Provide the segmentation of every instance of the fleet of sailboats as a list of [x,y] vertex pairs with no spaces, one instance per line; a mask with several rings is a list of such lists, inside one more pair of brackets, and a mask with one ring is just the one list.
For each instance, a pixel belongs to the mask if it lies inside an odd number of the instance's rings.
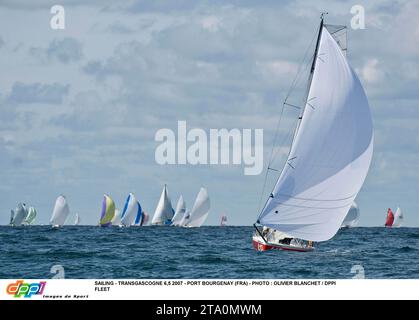
[[[313,241],[318,242],[329,240],[336,234],[363,184],[370,166],[373,150],[373,127],[368,101],[360,81],[348,62],[345,54],[324,23],[324,17],[322,13],[315,50],[307,83],[307,92],[286,163],[255,224],[256,232],[253,237],[253,246],[258,250],[279,249],[301,251],[313,251]],[[256,225],[286,234],[282,241],[272,242]]]

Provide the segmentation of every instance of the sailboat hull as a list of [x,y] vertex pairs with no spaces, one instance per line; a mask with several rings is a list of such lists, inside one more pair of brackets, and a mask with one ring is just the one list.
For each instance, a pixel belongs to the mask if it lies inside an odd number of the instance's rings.
[[254,249],[258,251],[279,250],[287,251],[302,252],[309,252],[314,250],[314,247],[300,247],[291,245],[281,244],[268,243],[264,242],[264,240],[259,237],[253,237],[252,241]]

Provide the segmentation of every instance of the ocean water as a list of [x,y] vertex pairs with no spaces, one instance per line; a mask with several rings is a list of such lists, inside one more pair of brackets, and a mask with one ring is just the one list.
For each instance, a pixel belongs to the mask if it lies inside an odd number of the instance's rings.
[[331,240],[316,245],[316,251],[308,253],[278,251],[256,252],[252,247],[251,239],[253,227],[205,227],[194,229],[167,227],[102,228],[90,226],[66,226],[56,231],[47,226],[35,226],[15,228],[3,226],[0,229],[0,278],[52,278],[51,268],[55,265],[63,266],[66,278],[151,278],[155,279],[172,278],[270,278],[278,279],[293,278],[329,278],[340,279],[351,278],[356,275],[350,271],[362,270],[366,278],[419,278],[419,228],[386,229],[382,228],[355,228],[342,230]]

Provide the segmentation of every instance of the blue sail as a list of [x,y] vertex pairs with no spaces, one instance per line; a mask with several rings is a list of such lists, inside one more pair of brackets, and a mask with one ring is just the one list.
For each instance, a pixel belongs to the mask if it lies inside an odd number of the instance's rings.
[[124,217],[127,211],[128,205],[130,200],[131,194],[129,194],[127,198],[124,206],[123,211],[121,215],[121,220]]
[[140,205],[139,201],[137,201],[138,205],[138,210],[135,220],[135,225],[141,225],[143,217],[141,205]]

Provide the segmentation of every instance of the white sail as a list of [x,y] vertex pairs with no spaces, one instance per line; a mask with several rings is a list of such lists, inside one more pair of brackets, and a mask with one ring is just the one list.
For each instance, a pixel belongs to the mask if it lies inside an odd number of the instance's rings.
[[172,225],[178,226],[183,218],[185,214],[186,210],[186,204],[184,200],[182,195],[181,195],[178,200],[176,208],[175,214],[172,219]]
[[164,225],[170,223],[171,220],[174,214],[174,210],[173,210],[170,198],[169,198],[167,189],[166,184],[163,189],[162,193],[157,206],[152,220],[152,224],[155,225]]
[[26,217],[28,212],[25,204],[21,203],[18,203],[18,204],[14,212],[15,212],[12,223],[13,226],[18,226],[22,225],[23,222]]
[[27,212],[28,212],[25,218],[24,223],[24,224],[29,225],[33,223],[37,215],[37,212],[35,208],[31,206],[31,208],[30,206]]
[[259,223],[304,240],[325,241],[333,237],[340,227],[349,209],[365,180],[371,161],[373,149],[373,132],[371,115],[366,95],[360,82],[341,50],[326,28],[322,27],[317,57],[312,80],[302,118],[294,139],[287,162],[269,198],[258,219]]
[[343,228],[355,227],[357,224],[359,220],[360,213],[359,210],[358,205],[354,202],[348,212],[341,226]]
[[127,198],[123,210],[121,217],[121,224],[124,226],[130,226],[135,223],[134,222],[138,211],[139,205],[137,200],[134,194],[130,193]]
[[203,225],[208,216],[210,208],[210,200],[206,189],[205,188],[201,188],[197,196],[193,207],[189,215],[189,219],[187,219],[185,226],[188,227],[199,227]]
[[394,228],[400,227],[402,226],[403,220],[404,219],[403,214],[400,208],[398,207],[394,216],[394,221],[392,227],[396,227]]
[[14,210],[12,208],[9,222],[9,225],[12,225],[13,223],[13,221],[15,214]]
[[114,225],[118,226],[122,225],[121,218],[121,214],[120,210],[116,209],[115,208],[115,213],[114,217],[112,221],[112,225]]
[[75,226],[80,225],[81,219],[80,220],[80,216],[77,212],[75,216],[75,220],[74,224]]
[[63,226],[67,218],[70,213],[69,207],[66,198],[62,195],[60,195],[56,200],[51,219],[50,220],[50,224],[53,226]]

